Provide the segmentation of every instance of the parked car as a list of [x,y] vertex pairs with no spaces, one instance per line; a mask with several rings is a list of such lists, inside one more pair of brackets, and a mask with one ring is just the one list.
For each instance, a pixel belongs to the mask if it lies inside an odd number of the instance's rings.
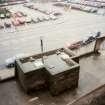
[[95,35],[94,37],[97,38],[101,36],[101,32],[99,30]]
[[15,26],[20,26],[20,25],[19,21],[15,20],[12,20],[12,24]]
[[0,21],[0,29],[4,28],[4,25],[2,21]]
[[9,12],[5,14],[6,19],[7,18],[10,18],[11,16],[11,14]]
[[33,20],[29,17],[26,17],[25,20],[26,23],[31,23],[32,21]]
[[17,20],[21,25],[25,24],[25,19],[23,18],[18,18]]
[[50,15],[50,19],[52,20],[56,20],[58,18],[56,16],[52,15]]
[[91,9],[91,13],[96,13],[98,9],[94,7],[92,8]]
[[42,22],[43,21],[41,17],[37,17],[38,22]]
[[0,18],[3,19],[5,18],[5,14],[0,14]]
[[79,41],[75,42],[76,43],[66,45],[66,47],[69,47],[67,48],[74,50],[72,49],[77,49],[81,47],[81,41]]
[[5,20],[4,22],[4,26],[7,28],[11,28],[11,21],[9,20]]
[[22,16],[26,17],[28,15],[26,13],[22,12],[21,11]]
[[14,67],[15,61],[17,59],[19,59],[23,57],[28,56],[26,54],[22,53],[18,54],[17,54],[14,56],[5,60],[5,63],[6,67]]
[[58,16],[62,15],[62,13],[58,12],[53,13],[54,16]]
[[98,9],[97,14],[100,15],[105,15],[105,9]]
[[96,41],[96,38],[100,37],[101,33],[102,32],[98,32],[94,34],[90,36],[89,36],[82,40],[82,45],[86,45],[94,41],[95,39]]
[[95,33],[94,32],[93,37],[96,39],[101,36],[101,32],[99,31]]
[[49,21],[50,19],[50,17],[48,16],[46,16],[44,17],[46,21]]
[[32,17],[32,22],[35,23],[39,23],[39,21],[35,16],[33,19]]
[[22,12],[19,11],[15,13],[16,17],[22,17],[22,15],[23,17]]
[[83,11],[87,12],[91,12],[92,7],[87,6],[83,8]]

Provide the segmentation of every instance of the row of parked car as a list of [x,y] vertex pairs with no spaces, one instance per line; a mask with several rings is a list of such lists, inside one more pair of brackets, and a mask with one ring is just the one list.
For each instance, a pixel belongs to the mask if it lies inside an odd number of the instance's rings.
[[[4,19],[14,17],[25,17],[28,16],[24,13],[20,11],[18,11],[14,13],[12,13],[12,12],[8,10],[9,11],[3,11],[5,12],[0,11],[0,19]],[[6,10],[7,10],[7,9],[6,8]]]
[[85,6],[80,4],[71,4],[71,6],[74,10],[75,9],[87,12],[91,13],[95,13],[101,15],[105,15],[105,9],[103,8],[98,8],[89,6]]
[[0,29],[3,29],[4,27],[9,28],[13,25],[14,26],[19,26],[23,25],[27,23],[27,24],[34,23],[38,23],[51,20],[55,20],[58,18],[53,18],[53,16],[47,16],[45,17],[38,17],[32,18],[28,17],[22,18],[14,18],[16,19],[13,18],[9,19],[5,19],[1,21],[0,22]]
[[[105,8],[100,8],[96,7],[92,6],[94,7],[85,5],[79,3],[71,2],[71,0],[69,5],[71,5],[72,9],[74,9],[86,12],[91,13],[95,13],[99,15],[105,15]],[[63,7],[67,4],[63,3],[56,3],[52,5],[56,6]]]
[[53,15],[53,18],[55,16],[59,16],[63,14],[59,12],[56,12],[52,11],[54,12],[46,10],[45,10],[41,8],[39,8],[33,4],[26,3],[28,4],[24,4],[23,6],[29,8],[30,9],[34,9],[32,10],[38,11],[46,15]]
[[81,4],[82,5],[95,7],[101,8],[105,7],[105,2],[101,2],[100,0],[100,2],[96,1],[87,0],[89,1],[85,0],[86,1],[80,0],[71,0],[67,2],[70,2],[68,3]]
[[105,2],[101,1],[97,1],[85,0],[86,1],[80,0],[70,0],[69,3],[71,4],[72,8],[80,10],[85,11],[85,12],[96,13],[100,15],[105,15],[105,7],[104,9],[105,5]]
[[0,7],[11,5],[22,4],[27,3],[27,0],[12,0],[14,1],[6,0],[1,0],[2,3],[0,3]]
[[66,48],[67,47],[73,50],[73,49],[77,49],[81,47],[85,46],[91,43],[97,39],[97,38],[101,36],[101,32],[96,32],[98,33],[94,33],[93,35],[90,35],[86,37],[82,40],[75,42],[72,44],[66,44]]

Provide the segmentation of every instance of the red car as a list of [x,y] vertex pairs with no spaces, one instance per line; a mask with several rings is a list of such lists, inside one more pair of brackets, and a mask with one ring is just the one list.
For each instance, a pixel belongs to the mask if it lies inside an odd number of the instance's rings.
[[20,26],[20,25],[19,21],[15,20],[12,20],[12,24],[15,26]]
[[25,24],[25,19],[19,18],[21,19],[17,19],[17,20],[21,25]]
[[68,47],[70,49],[77,49],[81,47],[81,41],[77,41],[79,42],[76,42],[72,44],[66,45],[66,47]]
[[15,13],[15,16],[18,17],[22,17],[23,16],[22,12],[19,11]]

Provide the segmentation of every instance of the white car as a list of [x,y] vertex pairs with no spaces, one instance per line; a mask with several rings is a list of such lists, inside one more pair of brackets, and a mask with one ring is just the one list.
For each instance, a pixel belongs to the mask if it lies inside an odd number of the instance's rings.
[[48,16],[46,16],[44,17],[46,21],[49,21],[50,19],[50,17]]
[[14,56],[5,60],[6,67],[14,67],[15,61],[17,59],[23,58],[23,57],[27,56],[27,54],[21,53],[19,54],[17,54]]
[[105,15],[105,9],[98,9],[97,14],[100,15]]
[[36,18],[32,18],[33,23],[38,23],[39,22],[37,18],[35,17]]
[[4,14],[0,14],[0,18],[3,19],[5,18],[5,15]]
[[29,17],[26,17],[25,22],[27,23],[31,23],[32,21],[33,20]]
[[52,15],[50,15],[50,19],[52,20],[56,20],[58,18],[56,16]]

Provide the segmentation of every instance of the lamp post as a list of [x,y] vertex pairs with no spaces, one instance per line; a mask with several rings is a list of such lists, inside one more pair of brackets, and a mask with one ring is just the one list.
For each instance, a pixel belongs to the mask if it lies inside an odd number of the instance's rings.
[[43,54],[43,49],[44,51],[43,46],[43,36],[40,36],[40,38],[41,50],[42,56],[41,54],[42,58],[42,62],[44,63]]

